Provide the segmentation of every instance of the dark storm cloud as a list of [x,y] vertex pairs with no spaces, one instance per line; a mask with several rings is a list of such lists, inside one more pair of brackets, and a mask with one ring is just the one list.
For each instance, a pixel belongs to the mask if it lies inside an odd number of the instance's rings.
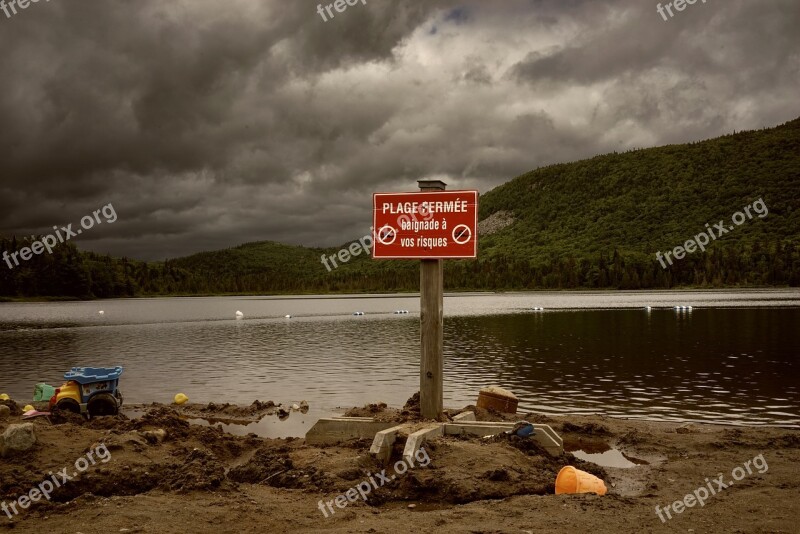
[[800,115],[796,97],[800,66],[795,29],[800,21],[792,0],[699,2],[665,23],[656,12],[656,2],[612,0],[405,1],[367,0],[323,23],[313,2],[170,0],[55,2],[33,4],[10,19],[0,13],[0,232],[24,235],[71,222],[112,201],[120,218],[81,237],[81,247],[142,258],[164,258],[260,240],[332,245],[367,233],[371,217],[371,193],[380,190],[411,190],[417,178],[438,177],[458,188],[488,189],[534,167],[615,150],[691,140],[780,123]]

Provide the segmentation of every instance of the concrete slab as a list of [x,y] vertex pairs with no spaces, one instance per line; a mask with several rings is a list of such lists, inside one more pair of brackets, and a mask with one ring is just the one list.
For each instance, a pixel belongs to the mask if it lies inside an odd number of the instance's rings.
[[[374,438],[370,451],[375,457],[385,462],[389,461],[393,445],[399,436],[408,435],[402,458],[410,463],[425,440],[445,435],[470,435],[482,437],[501,433],[514,428],[515,422],[495,422],[469,421],[469,415],[475,416],[470,412],[465,412],[465,416],[457,422],[449,423],[407,423],[399,425],[391,422],[380,422],[368,417],[337,417],[320,419],[306,434],[306,443],[312,445],[333,444],[354,439],[363,439]],[[558,456],[563,453],[563,439],[548,425],[533,424],[535,431],[532,438],[551,455]]]
[[354,439],[371,439],[379,432],[394,425],[392,422],[379,422],[367,417],[336,417],[320,419],[306,434],[306,443],[312,445],[333,444]]
[[476,421],[475,412],[466,411],[459,414],[453,417],[453,422],[468,421]]
[[[444,430],[446,435],[461,435],[468,434],[482,437],[486,436],[495,435],[510,430],[514,427],[515,423],[511,422],[461,422],[459,423],[447,423]],[[563,452],[563,440],[547,425],[542,425],[534,424],[535,434],[529,439],[533,439],[552,456],[560,456]]]

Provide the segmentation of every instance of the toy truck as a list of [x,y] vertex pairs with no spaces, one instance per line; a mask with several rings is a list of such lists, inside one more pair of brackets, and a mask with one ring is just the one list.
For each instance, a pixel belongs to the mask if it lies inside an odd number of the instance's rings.
[[50,408],[54,406],[60,409],[90,416],[90,417],[116,415],[123,403],[122,394],[118,387],[119,378],[123,371],[122,366],[111,368],[74,367],[63,376],[67,382],[55,390],[55,394],[50,400]]

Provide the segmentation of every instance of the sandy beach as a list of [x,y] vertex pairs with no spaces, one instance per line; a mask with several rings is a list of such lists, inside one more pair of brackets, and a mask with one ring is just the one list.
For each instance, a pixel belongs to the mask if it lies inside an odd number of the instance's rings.
[[[596,531],[608,532],[797,532],[800,498],[796,466],[800,458],[800,432],[791,429],[669,424],[594,417],[547,417],[534,414],[500,415],[478,410],[478,420],[526,420],[549,425],[563,437],[565,450],[616,455],[633,468],[605,467],[581,460],[569,452],[552,458],[528,439],[442,437],[425,443],[417,465],[370,490],[365,503],[360,496],[331,513],[325,504],[384,470],[387,480],[401,454],[403,442],[396,443],[389,466],[380,464],[369,455],[370,440],[356,440],[334,446],[310,447],[301,439],[264,439],[255,435],[233,436],[214,427],[191,424],[185,419],[200,414],[212,421],[249,421],[276,416],[270,402],[248,406],[152,405],[138,407],[144,415],[133,420],[124,415],[85,421],[80,416],[60,415],[32,420],[38,444],[26,454],[4,458],[0,464],[0,498],[4,504],[15,503],[18,512],[0,515],[0,530],[18,532],[104,533],[109,532],[404,532],[421,531],[503,533]],[[604,479],[608,494],[554,495],[555,475],[568,464]],[[75,465],[85,469],[53,491],[49,500],[41,497],[22,510],[18,497]],[[369,413],[379,418],[413,419],[415,413],[376,405],[351,410],[351,416]],[[22,422],[19,410],[0,424],[0,431]],[[689,496],[705,497],[702,507]]]

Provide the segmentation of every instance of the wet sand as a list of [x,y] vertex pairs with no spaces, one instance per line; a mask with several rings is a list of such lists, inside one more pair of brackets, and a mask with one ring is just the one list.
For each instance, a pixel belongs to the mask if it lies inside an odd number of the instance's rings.
[[[800,515],[800,432],[795,430],[659,423],[591,417],[547,417],[530,413],[509,417],[550,425],[564,438],[567,451],[580,450],[608,466],[585,462],[568,452],[554,459],[526,440],[447,437],[425,443],[429,464],[394,474],[392,465],[400,458],[403,442],[397,442],[386,474],[396,478],[369,491],[367,503],[359,497],[331,513],[319,508],[385,468],[369,455],[370,439],[323,447],[308,446],[302,439],[266,439],[255,435],[233,436],[213,426],[192,425],[186,420],[201,415],[210,420],[251,420],[277,416],[267,402],[241,407],[174,406],[150,405],[139,407],[144,415],[133,420],[123,416],[86,421],[74,416],[33,419],[39,443],[32,453],[0,460],[0,502],[12,502],[48,477],[104,444],[110,455],[108,462],[99,461],[52,493],[51,501],[41,499],[11,519],[0,513],[0,531],[77,533],[136,532],[401,532],[424,531],[451,532],[798,532],[797,519]],[[554,495],[555,473],[567,464],[603,477],[609,489],[607,495]],[[414,410],[392,409],[378,404],[352,411],[390,420],[415,418]],[[678,513],[670,506],[702,488],[714,488],[702,507],[697,502]],[[0,432],[21,420],[19,414],[0,422]],[[659,519],[655,506],[670,509],[670,518]],[[504,419],[501,415],[479,412],[479,419]],[[727,488],[721,489],[714,481],[720,473]]]

